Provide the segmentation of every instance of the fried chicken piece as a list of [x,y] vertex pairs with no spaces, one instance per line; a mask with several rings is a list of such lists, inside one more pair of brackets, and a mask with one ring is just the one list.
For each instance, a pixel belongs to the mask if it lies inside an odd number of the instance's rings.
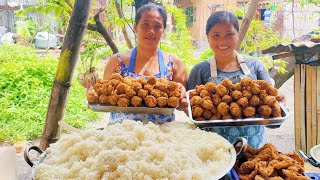
[[284,155],[289,157],[296,161],[303,167],[304,167],[304,161],[302,157],[297,153],[295,152],[291,152],[293,153],[288,153],[284,154]]
[[253,95],[252,92],[246,89],[245,88],[242,92],[242,96],[248,98],[246,99],[250,99]]
[[142,87],[141,83],[140,83],[136,81],[137,82],[133,82],[132,84],[132,88],[137,92],[141,89],[142,89]]
[[131,88],[130,88],[125,91],[125,95],[126,95],[130,98],[136,95],[137,94],[135,90]]
[[251,99],[249,101],[249,105],[254,106],[254,107],[259,105],[260,103],[260,99],[257,95],[253,95]]
[[267,93],[272,96],[277,96],[278,94],[278,89],[275,88],[271,86],[267,89]]
[[233,119],[233,116],[232,115],[228,113],[228,114],[223,115],[222,118],[224,120],[229,119]]
[[128,97],[124,94],[120,95],[119,96],[119,97],[117,101],[117,105],[121,107],[128,107],[130,103],[130,98]]
[[260,100],[263,100],[267,95],[268,97],[268,95],[266,90],[261,90],[259,96]]
[[113,93],[114,89],[114,87],[110,84],[103,84],[102,90],[102,94],[104,94],[109,95]]
[[117,105],[118,97],[118,95],[116,94],[113,94],[109,95],[109,96],[108,100],[111,105]]
[[217,110],[219,114],[224,115],[228,114],[229,110],[229,107],[227,103],[223,102],[222,102],[217,106]]
[[228,94],[228,89],[224,86],[220,84],[216,86],[216,93],[221,97]]
[[161,91],[160,93],[160,97],[164,97],[169,98],[168,94],[165,92]]
[[110,80],[115,80],[122,81],[123,79],[123,77],[118,73],[113,73],[112,75],[111,73]]
[[269,177],[268,180],[285,180],[280,176],[275,176],[273,177]]
[[199,95],[202,90],[206,90],[206,89],[205,85],[196,85],[195,90]]
[[255,162],[251,161],[245,161],[247,162],[242,163],[239,169],[239,172],[237,173],[242,174],[248,174],[252,172],[255,168]]
[[202,116],[203,117],[207,120],[209,120],[211,118],[212,114],[210,111],[211,110],[204,109]]
[[98,102],[99,98],[99,95],[95,92],[89,92],[87,95],[87,101],[90,103],[94,103]]
[[222,101],[227,103],[228,104],[232,102],[232,100],[231,96],[227,95],[225,95],[222,97]]
[[201,106],[204,110],[205,109],[209,110],[213,108],[213,104],[211,100],[212,99],[204,99],[206,100],[202,100],[202,102]]
[[258,110],[257,108],[259,114],[263,117],[265,118],[269,118],[272,112],[272,109],[267,105],[262,105],[258,106]]
[[154,86],[149,84],[145,84],[144,87],[144,89],[148,91],[150,94],[151,92],[154,88]]
[[241,91],[242,91],[242,87],[241,83],[235,83],[234,85],[233,83],[232,90],[233,90],[236,91],[234,90]]
[[175,97],[170,97],[168,100],[167,105],[170,107],[174,107],[175,108],[179,106],[180,100],[179,98]]
[[162,77],[158,79],[158,82],[163,83],[166,85],[170,84],[169,83],[169,81],[164,77]]
[[163,92],[167,91],[167,85],[165,83],[157,82],[156,81],[155,88],[161,91],[165,91]]
[[239,179],[242,180],[253,180],[254,178],[257,174],[258,173],[256,169],[255,169],[249,174],[239,174]]
[[98,99],[99,104],[105,104],[109,102],[108,99],[109,99],[108,95],[102,94],[99,96],[99,101]]
[[152,91],[151,89],[150,95],[154,96],[156,98],[161,97],[161,91],[157,89],[153,89]]
[[142,98],[138,96],[133,96],[130,101],[132,106],[137,107],[141,106],[142,104]]
[[190,100],[191,107],[192,106],[196,106],[196,105],[200,106],[201,105],[203,100],[202,99],[200,96],[193,96]]
[[248,105],[248,99],[245,97],[243,97],[239,99],[235,102],[239,105],[239,106],[244,107]]
[[303,176],[303,175],[289,170],[283,169],[282,170],[283,174],[287,177],[286,180],[309,180],[309,178],[305,176]]
[[222,80],[220,84],[224,86],[228,89],[231,90],[233,86],[233,84],[231,80],[227,78],[223,80]]
[[154,76],[149,76],[147,80],[147,84],[154,85],[156,84],[157,80],[158,79]]
[[244,106],[243,113],[245,117],[254,117],[255,113],[255,108],[251,106],[246,106],[245,108]]
[[142,98],[144,98],[148,95],[148,91],[144,89],[140,89],[138,92],[138,96]]
[[243,87],[249,87],[253,82],[251,78],[246,77],[242,79],[241,80],[240,82]]
[[[99,78],[99,79],[96,80],[96,84],[105,84],[103,82],[104,80]],[[107,81],[106,79],[105,81]]]
[[210,118],[210,120],[217,120],[221,119],[221,115],[217,113],[215,114],[213,114]]
[[220,96],[216,94],[212,94],[211,98],[213,103],[213,104],[217,106],[218,105],[222,102],[222,100]]
[[250,86],[250,91],[254,94],[259,94],[261,90],[261,88],[258,84],[254,83],[251,83]]
[[205,118],[201,117],[195,117],[194,121],[195,120],[198,121],[202,121],[207,120]]
[[204,110],[199,106],[194,106],[192,109],[192,113],[193,117],[201,117],[203,113]]
[[264,80],[253,80],[253,84],[254,83],[258,84],[261,88],[261,90],[267,90],[267,89],[270,85],[270,83]]
[[95,92],[99,95],[103,93],[102,89],[103,91],[102,87],[103,89],[103,84],[98,83],[100,84],[98,84],[96,83],[93,88]]
[[275,97],[273,96],[269,96],[271,95],[267,96],[263,99],[263,104],[273,107],[272,106],[276,105],[274,104],[278,102],[277,101]]
[[241,98],[242,96],[243,98],[242,93],[242,92],[237,90],[233,90],[231,93],[231,98],[236,101],[237,100]]
[[128,76],[123,78],[123,82],[130,86],[132,85],[135,80],[136,79],[134,79],[131,77]]
[[193,96],[197,95],[199,94],[195,91],[191,91],[190,90],[189,95],[190,100]]
[[274,167],[272,166],[267,165],[267,162],[265,161],[259,161],[256,165],[257,170],[258,168],[258,173],[264,177],[266,179],[273,173],[274,169]]
[[157,103],[159,107],[165,107],[167,105],[168,99],[167,97],[158,97],[157,99]]
[[177,82],[172,81],[168,83],[170,84],[167,85],[167,87],[170,92],[177,90],[179,90],[179,87]]
[[110,79],[109,82],[109,84],[113,86],[113,87],[117,87],[117,85],[121,83],[121,81],[117,79]]
[[123,94],[125,94],[126,90],[130,88],[129,87],[126,83],[121,83],[116,87],[117,93],[118,95]]
[[210,100],[211,102],[211,97],[209,96],[205,96],[201,98],[203,99],[201,100]]
[[216,91],[216,84],[213,82],[207,82],[205,85],[206,90],[212,93],[215,93]]
[[147,85],[147,80],[145,78],[141,77],[137,79],[137,82],[141,84],[143,87],[146,83]]
[[254,178],[254,180],[265,180],[262,176],[258,175],[257,174]]
[[216,114],[217,112],[217,107],[215,106],[213,106],[210,110],[212,114]]
[[177,90],[169,92],[169,97],[175,97],[180,98],[181,96],[181,92],[178,88]]
[[200,94],[200,98],[201,96],[202,98],[206,96],[210,96],[211,95],[209,91],[205,90],[201,90]]
[[147,95],[144,99],[145,103],[147,107],[155,107],[157,104],[157,98],[155,98],[155,97],[151,95]]
[[230,105],[230,113],[233,115],[231,116],[237,117],[241,117],[241,109],[237,103],[232,102]]

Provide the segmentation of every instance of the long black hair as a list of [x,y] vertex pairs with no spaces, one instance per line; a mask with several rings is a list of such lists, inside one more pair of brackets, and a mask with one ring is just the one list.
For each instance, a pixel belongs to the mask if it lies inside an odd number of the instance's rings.
[[226,11],[218,11],[211,14],[207,21],[206,28],[206,34],[208,35],[209,32],[213,26],[217,24],[222,22],[226,22],[230,23],[234,26],[237,31],[239,31],[239,23],[237,18],[233,13]]

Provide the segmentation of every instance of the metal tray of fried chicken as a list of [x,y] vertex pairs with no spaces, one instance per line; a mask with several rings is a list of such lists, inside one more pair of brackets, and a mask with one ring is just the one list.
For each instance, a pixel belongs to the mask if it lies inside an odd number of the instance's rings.
[[288,118],[289,114],[289,113],[285,106],[281,103],[279,103],[281,110],[281,117],[263,118],[252,118],[232,119],[226,119],[210,120],[206,120],[198,121],[193,118],[192,113],[190,99],[190,95],[189,97],[190,92],[194,91],[196,90],[191,90],[187,91],[186,96],[188,104],[188,113],[189,119],[193,122],[195,126],[202,128],[206,127],[219,126],[234,126],[255,125],[280,125]]
[[92,104],[90,103],[89,105],[91,110],[95,111],[96,112],[109,112],[124,113],[143,114],[163,114],[168,115],[173,114],[175,108],[168,108],[152,107],[154,108],[148,107],[124,107],[116,106],[105,104]]

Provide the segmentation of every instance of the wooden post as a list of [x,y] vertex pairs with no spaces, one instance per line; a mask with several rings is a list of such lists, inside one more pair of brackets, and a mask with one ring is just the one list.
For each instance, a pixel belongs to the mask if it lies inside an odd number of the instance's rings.
[[320,66],[317,66],[317,81],[316,79],[317,83],[316,82],[317,86],[317,90],[316,94],[317,98],[317,111],[316,109],[317,115],[317,140],[316,144],[320,144]]
[[308,153],[311,147],[312,130],[311,126],[312,116],[312,95],[311,97],[312,91],[312,67],[308,65],[306,65],[306,85],[306,96],[305,94],[306,102],[306,133],[307,137],[306,138],[307,146],[307,150],[306,152]]
[[251,0],[250,5],[241,24],[239,34],[239,39],[237,44],[237,48],[235,49],[239,50],[240,48],[240,46],[250,25],[253,18],[254,17],[259,4],[259,1],[261,0]]
[[85,32],[87,25],[91,3],[91,0],[76,0],[72,13],[66,34],[64,40],[61,52],[57,70],[53,84],[52,90],[47,113],[46,120],[44,127],[40,144],[40,148],[44,150],[52,143],[56,142],[59,138],[61,129],[59,127],[58,122],[63,119],[67,100],[73,76],[74,70],[76,66],[79,53],[81,42]]
[[301,140],[302,140],[301,133],[300,112],[300,109],[299,111],[300,105],[300,90],[301,72],[300,65],[295,65],[294,68],[294,107],[294,116],[295,142],[295,150],[297,151],[301,149],[302,145]]

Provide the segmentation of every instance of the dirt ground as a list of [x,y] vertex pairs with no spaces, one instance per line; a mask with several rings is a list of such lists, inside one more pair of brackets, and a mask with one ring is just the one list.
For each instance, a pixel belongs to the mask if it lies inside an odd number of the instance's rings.
[[[289,152],[294,151],[294,92],[294,87],[293,85],[294,81],[292,76],[279,90],[286,96],[286,104],[289,111],[289,118],[285,120],[285,121],[279,128],[275,129],[267,129],[267,141],[272,143],[277,147],[279,151],[284,152]],[[23,153],[16,153],[17,164],[17,168],[18,180],[27,180],[31,179],[31,168],[25,161],[23,157]],[[176,116],[179,121],[187,121],[188,117],[184,113],[180,112],[176,112]],[[95,127],[102,127],[106,125],[108,117],[107,116],[105,121],[96,122],[92,125]],[[31,143],[39,146],[39,140],[36,140]]]

